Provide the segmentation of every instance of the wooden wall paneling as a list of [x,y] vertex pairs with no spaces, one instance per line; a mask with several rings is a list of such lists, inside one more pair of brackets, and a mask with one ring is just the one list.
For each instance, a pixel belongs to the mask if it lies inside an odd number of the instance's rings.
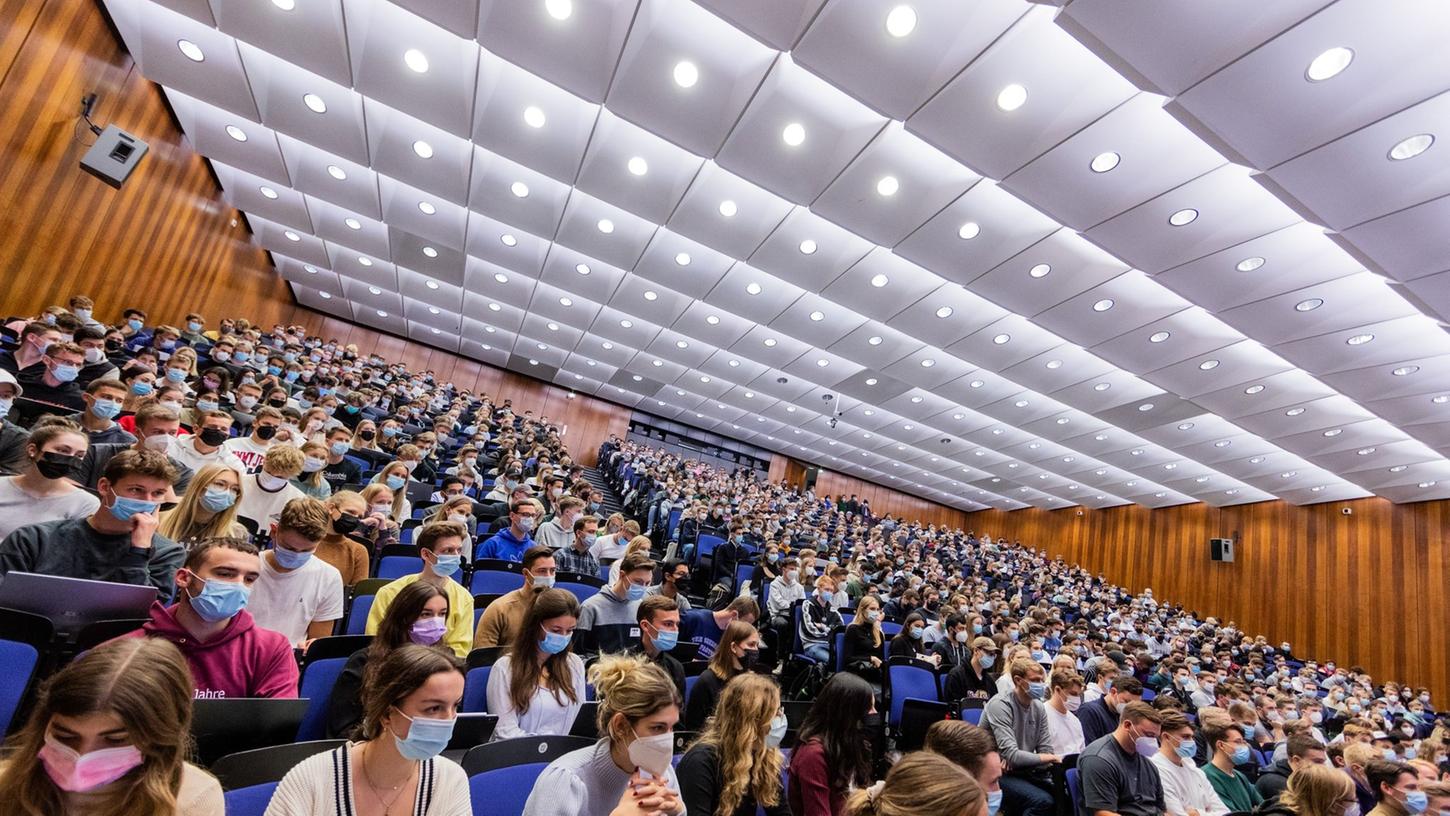
[[[967,515],[966,528],[1042,548],[1137,591],[1152,586],[1156,596],[1238,623],[1245,631],[1292,643],[1297,653],[1363,666],[1375,676],[1430,687],[1438,701],[1450,699],[1450,654],[1443,628],[1450,619],[1450,501],[1396,505],[1378,497],[1300,507],[1279,500],[1217,509],[1199,503],[1155,510],[1132,505],[1107,509],[984,511]],[[1234,563],[1211,562],[1208,552],[1208,538],[1238,536]]]
[[925,523],[957,527],[963,524],[964,515],[961,511],[943,506],[902,492],[822,468],[819,473],[814,489],[816,496],[856,495],[869,500],[872,511],[877,516],[889,513]]
[[[292,309],[287,290],[262,250],[252,245],[237,213],[222,201],[203,159],[186,143],[174,123],[158,88],[142,78],[94,3],[77,0],[0,0],[0,121],[7,122],[0,143],[0,270],[4,269],[3,305],[7,314],[31,314],[83,291],[98,301],[97,317],[114,321],[122,307],[144,303],[153,322],[179,323],[188,311],[238,310],[263,321],[279,318]],[[80,170],[78,161],[94,137],[79,124],[80,99],[89,91],[99,94],[94,119],[125,129],[150,143],[149,153],[121,190],[114,190]]]

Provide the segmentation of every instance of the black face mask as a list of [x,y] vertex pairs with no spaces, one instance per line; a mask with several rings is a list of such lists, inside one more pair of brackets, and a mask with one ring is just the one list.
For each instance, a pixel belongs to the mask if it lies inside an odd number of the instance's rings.
[[268,400],[268,405],[280,409],[286,405],[286,398],[276,398]]
[[347,535],[355,531],[361,522],[358,517],[343,512],[340,516],[332,521],[332,526],[336,532],[343,535]]
[[76,457],[56,452],[42,452],[35,463],[38,471],[44,478],[52,480],[70,476],[73,474],[80,460]]
[[255,429],[255,433],[258,438],[265,441],[273,438],[276,434],[277,426],[264,426],[258,425]]
[[373,441],[376,435],[374,431],[369,430],[359,431],[358,437],[365,441]]
[[116,340],[108,339],[104,341],[105,350],[109,353],[114,353],[119,351],[123,348],[123,343]]
[[882,722],[881,715],[878,713],[865,715],[862,719],[862,730],[872,735],[881,729]]
[[740,661],[742,668],[747,671],[753,668],[757,663],[759,656],[759,649],[745,649]]
[[201,441],[206,445],[215,447],[224,443],[230,437],[227,431],[215,428],[206,427],[201,429],[198,435]]

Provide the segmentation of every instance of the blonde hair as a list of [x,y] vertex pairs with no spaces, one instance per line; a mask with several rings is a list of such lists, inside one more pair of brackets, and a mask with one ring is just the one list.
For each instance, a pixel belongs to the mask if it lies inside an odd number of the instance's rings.
[[985,804],[986,796],[977,781],[957,764],[937,754],[920,751],[906,755],[889,770],[884,781],[853,793],[846,806],[847,816],[919,816],[926,813],[935,816],[978,816]]
[[725,686],[715,709],[696,744],[712,746],[716,751],[718,772],[723,781],[714,810],[715,816],[730,816],[748,795],[760,806],[772,807],[779,803],[781,796],[780,772],[783,758],[781,752],[766,743],[771,721],[781,708],[780,688],[772,678],[759,674],[744,674]]
[[633,554],[642,553],[648,555],[651,545],[651,538],[641,535],[637,535],[629,540],[624,551],[619,559],[622,565],[623,560]]
[[65,812],[66,795],[51,781],[38,756],[54,716],[80,717],[100,713],[113,713],[120,719],[130,740],[143,756],[142,766],[121,777],[95,806],[95,812],[116,816],[175,816],[192,715],[193,680],[186,661],[174,644],[159,638],[116,639],[92,649],[54,675],[42,688],[26,726],[6,742],[15,749],[0,774],[0,814],[7,816],[48,816]]
[[659,666],[638,655],[612,655],[603,658],[589,670],[589,677],[597,691],[598,701],[596,725],[599,733],[607,736],[612,743],[621,740],[613,726],[615,715],[621,715],[626,721],[635,722],[670,706],[678,707],[681,703],[673,682]]
[[[308,440],[299,447],[305,457],[321,458],[325,463],[330,454],[328,446],[318,441]],[[299,473],[298,480],[311,487],[319,488],[326,484],[324,477],[325,466],[311,473]]]
[[[245,529],[236,520],[240,496],[228,508],[214,514],[208,522],[202,523],[197,518],[201,498],[210,484],[224,473],[238,474],[229,465],[218,463],[203,466],[192,479],[186,491],[179,500],[177,506],[161,514],[160,523],[156,531],[169,539],[181,543],[206,539],[231,537],[248,538]],[[245,489],[238,475],[238,494]]]
[[305,454],[298,448],[290,444],[280,444],[271,446],[264,456],[264,467],[270,470],[274,475],[290,479],[300,474],[305,463]]
[[[393,491],[385,485],[375,481],[365,486],[359,494],[367,504],[365,515],[370,512],[375,498],[384,493],[391,494],[393,498],[389,515],[397,521],[397,496],[401,491]],[[335,493],[333,498],[337,498]]]
[[1289,776],[1286,790],[1281,795],[1279,802],[1283,807],[1299,816],[1329,816],[1339,810],[1336,806],[1340,800],[1354,796],[1354,783],[1348,775],[1327,766],[1311,763],[1302,765]]

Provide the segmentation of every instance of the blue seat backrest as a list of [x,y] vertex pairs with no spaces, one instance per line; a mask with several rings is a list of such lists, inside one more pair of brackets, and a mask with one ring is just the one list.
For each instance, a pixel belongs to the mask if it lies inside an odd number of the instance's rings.
[[395,579],[419,573],[423,567],[423,561],[422,557],[404,556],[384,556],[379,563],[378,572],[376,577],[386,579]]
[[673,538],[675,532],[679,525],[682,513],[681,508],[675,508],[669,514],[666,526],[666,538]]
[[939,690],[935,673],[919,666],[901,665],[888,665],[888,681],[890,692],[889,724],[896,725],[900,723],[902,709],[905,699],[912,698],[933,701],[940,701]]
[[485,666],[468,670],[465,679],[465,686],[460,711],[464,713],[487,713],[486,692],[492,666]]
[[723,539],[718,536],[703,534],[699,536],[695,554],[696,559],[706,556],[711,556],[714,549],[723,543]]
[[344,634],[355,635],[365,634],[366,622],[376,596],[371,595],[361,595],[354,598],[348,617]]
[[599,592],[599,588],[589,585],[575,582],[565,581],[560,581],[555,584],[555,588],[566,590],[574,594],[581,603]]
[[300,742],[325,739],[326,718],[332,691],[349,658],[336,657],[310,661],[303,670],[300,683],[299,697],[308,700],[308,706],[298,730],[296,740]]
[[514,816],[522,812],[537,779],[546,767],[547,763],[530,763],[491,770],[472,776],[469,780],[473,816]]
[[5,666],[5,671],[0,673],[0,736],[8,732],[15,715],[27,691],[39,657],[37,649],[29,644],[14,641],[0,640],[0,665]]
[[473,573],[470,588],[470,592],[475,595],[482,594],[505,594],[519,588],[523,585],[523,576],[519,573],[497,570],[479,570]]
[[833,671],[838,673],[845,671],[845,658],[844,654],[845,632],[841,631],[836,633],[833,638],[832,646],[834,657],[834,662]]
[[880,625],[884,638],[890,638],[900,633],[903,626],[899,623],[888,621],[881,621]]
[[964,708],[961,713],[962,720],[973,725],[980,725],[983,709],[979,708]]
[[1079,816],[1082,812],[1082,793],[1080,779],[1080,774],[1078,768],[1071,768],[1066,771],[1066,780],[1073,807],[1073,816]]
[[270,782],[224,792],[225,816],[263,816],[270,802],[272,795],[279,783],[275,782]]
[[688,702],[690,696],[698,680],[698,675],[688,676],[685,679],[685,702]]

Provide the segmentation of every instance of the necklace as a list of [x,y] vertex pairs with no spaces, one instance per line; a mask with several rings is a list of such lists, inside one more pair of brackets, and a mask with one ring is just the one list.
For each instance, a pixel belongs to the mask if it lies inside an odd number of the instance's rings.
[[365,746],[362,750],[360,757],[364,781],[371,790],[375,798],[384,808],[384,816],[389,816],[392,806],[401,796],[400,788],[411,779],[416,768],[416,762],[411,766],[408,772],[397,784],[387,787],[393,792],[392,799],[385,799],[378,787],[374,782],[369,771],[367,760],[369,746]]

